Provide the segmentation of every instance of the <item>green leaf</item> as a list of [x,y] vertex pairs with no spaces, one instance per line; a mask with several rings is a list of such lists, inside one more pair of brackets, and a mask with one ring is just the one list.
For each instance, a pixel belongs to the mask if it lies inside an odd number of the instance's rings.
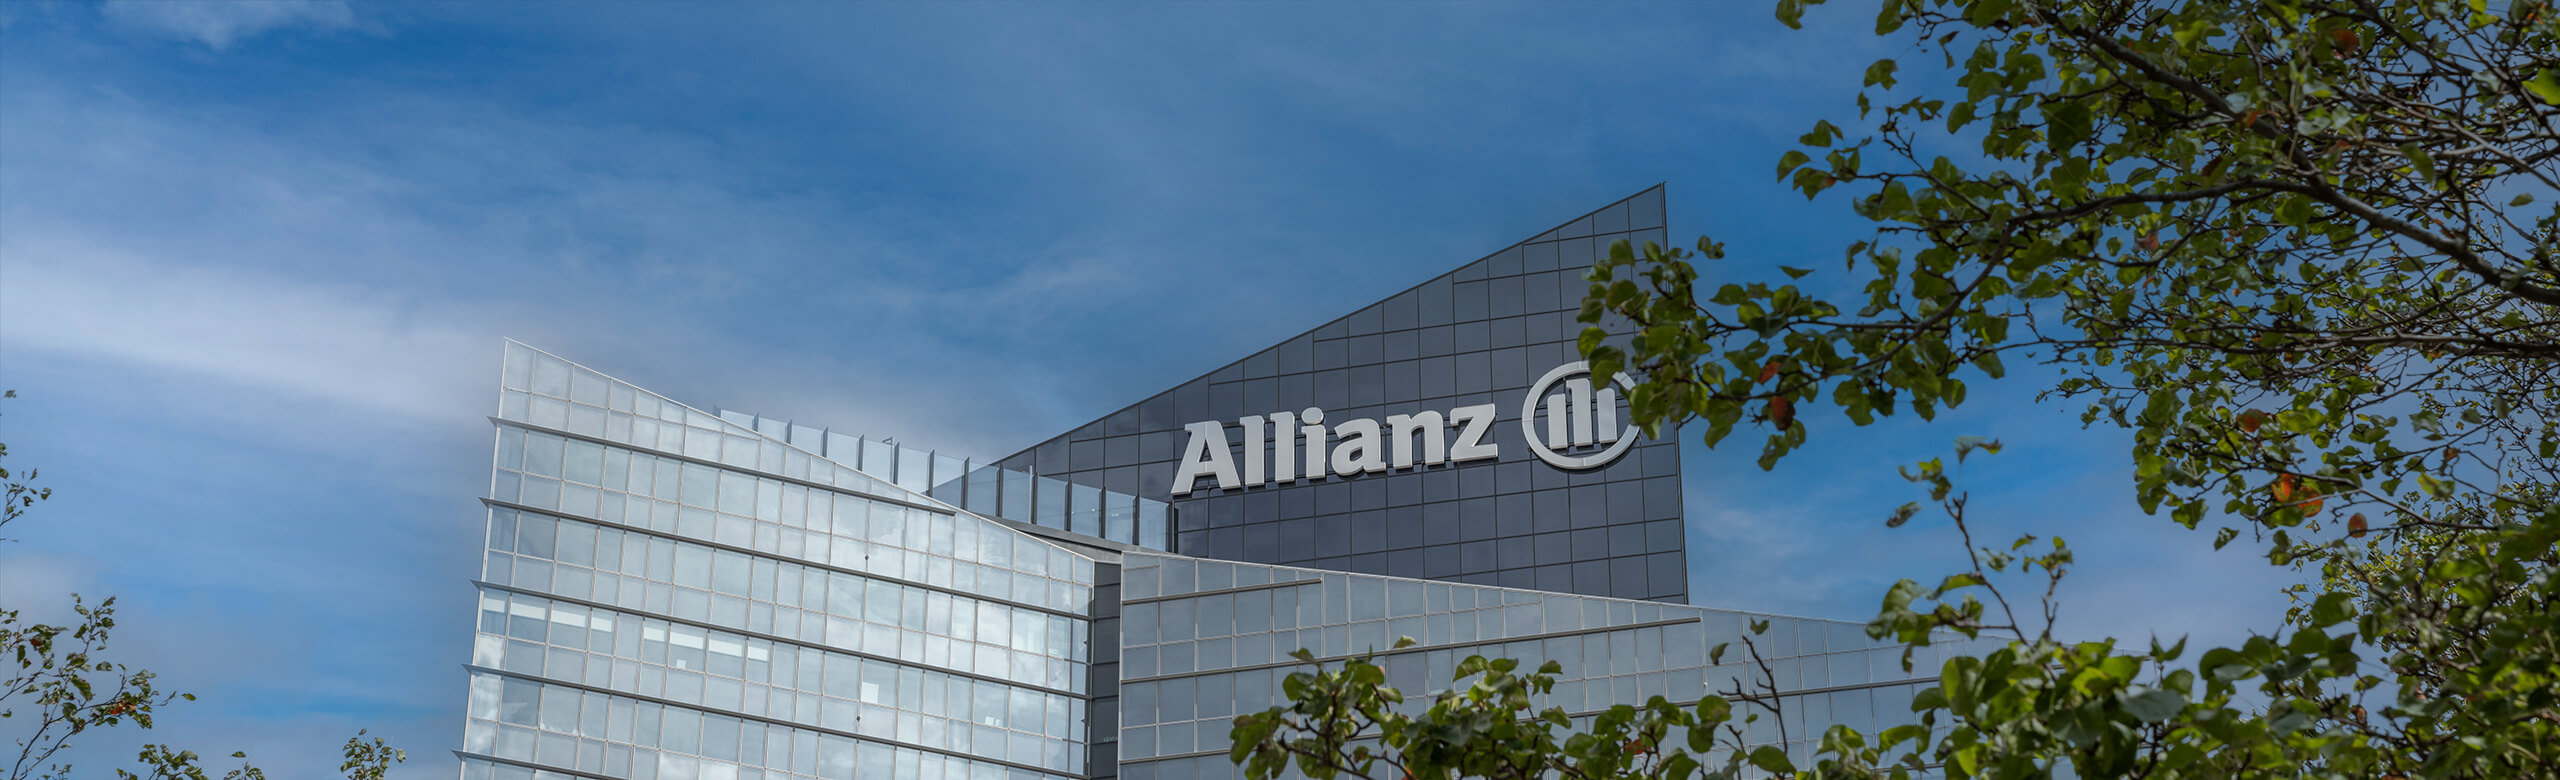
[[2312,220],[2313,203],[2309,198],[2300,196],[2284,196],[2279,199],[2276,216],[2285,225],[2298,227],[2306,225]]
[[1932,595],[1932,598],[1939,598],[1950,592],[1963,588],[1979,586],[1985,584],[1985,580],[1981,576],[1968,572],[1949,575],[1945,578]]
[[1784,750],[1778,747],[1765,745],[1753,750],[1749,755],[1750,764],[1766,771],[1780,773],[1790,773],[1794,771],[1793,764]]
[[1828,147],[1843,134],[1839,129],[1826,120],[1817,121],[1815,128],[1799,138],[1799,143],[1806,146],[1819,147]]
[[1812,272],[1810,269],[1799,268],[1781,265],[1779,269],[1791,278],[1800,278]]
[[2533,195],[2529,193],[2520,194],[2511,200],[2510,205],[2517,207],[2524,206],[2530,204],[2534,199]]
[[2190,46],[2209,32],[2212,26],[2212,21],[2204,19],[2196,19],[2181,25],[2172,33],[2172,37],[2182,46]]
[[[1889,89],[1899,82],[1895,76],[1899,62],[1890,58],[1876,60],[1866,71],[1863,85],[1868,86],[1880,85]],[[1889,2],[1885,13],[1891,14],[1895,11]]]
[[2531,79],[2524,82],[2523,86],[2547,104],[2560,105],[2560,68],[2543,68]]
[[1776,18],[1790,29],[1801,29],[1801,20],[1803,13],[1803,0],[1778,0],[1775,11]]
[[1976,0],[1963,5],[1967,6],[1966,20],[1977,27],[1988,27],[2003,18],[2014,5],[2013,0]]
[[2311,611],[2311,626],[2316,627],[2325,627],[2345,621],[2353,616],[2353,607],[2350,593],[2332,592],[2323,595],[2316,600]]
[[2085,100],[2071,100],[2047,108],[2048,131],[2051,147],[2058,150],[2076,146],[2092,136],[2092,111]]
[[1783,154],[1779,163],[1777,173],[1778,179],[1784,180],[1790,172],[1811,161],[1809,155],[1800,150],[1790,150]]
[[[2403,156],[2409,160],[2413,168],[2421,179],[2428,182],[2434,182],[2437,178],[2435,166],[2431,156],[2418,143],[2403,143],[2399,148]],[[2290,222],[2287,224],[2299,224]]]
[[1585,328],[1583,332],[1577,337],[1576,343],[1577,351],[1581,354],[1588,355],[1601,345],[1608,335],[1605,329],[1594,326]]
[[2123,697],[2122,704],[2125,711],[2144,723],[2158,723],[2175,716],[2184,709],[2187,699],[2176,691],[2157,689],[2140,689],[2140,693],[2131,693]]

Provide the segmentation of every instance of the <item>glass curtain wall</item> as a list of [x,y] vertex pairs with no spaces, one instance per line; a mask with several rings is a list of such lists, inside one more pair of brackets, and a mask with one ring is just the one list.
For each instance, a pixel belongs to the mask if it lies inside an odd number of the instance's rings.
[[734,410],[721,410],[720,418],[828,459],[927,494],[941,502],[975,514],[1061,530],[1155,550],[1171,550],[1172,510],[1169,503],[1038,476],[1031,472],[1000,468],[990,463],[944,455],[934,451],[811,427]]
[[[513,342],[507,348],[488,505],[488,550],[481,579],[464,748],[466,780],[594,777],[657,780],[890,777],[982,780],[1080,777],[1084,772],[1095,561],[933,500],[936,483],[870,475],[787,443],[783,435],[721,420]],[[891,451],[897,463],[941,464]]]
[[[1288,654],[1303,647],[1328,664],[1375,651],[1391,685],[1407,693],[1407,706],[1416,713],[1449,684],[1453,668],[1469,655],[1518,658],[1529,669],[1554,659],[1563,667],[1558,684],[1536,707],[1561,706],[1583,726],[1613,705],[1642,703],[1657,695],[1683,703],[1766,679],[1775,684],[1780,715],[1747,725],[1745,739],[1753,745],[1784,745],[1802,765],[1823,730],[1836,723],[1869,730],[1912,722],[1906,703],[1935,680],[1901,668],[1902,646],[1867,639],[1861,624],[1734,612],[1676,605],[1134,553],[1122,560],[1120,625],[1120,776],[1133,780],[1240,777],[1226,755],[1232,717],[1284,703],[1279,684],[1293,671],[1305,669]],[[1769,631],[1751,636],[1771,669],[1763,676],[1742,641],[1752,621],[1768,621]],[[1913,668],[1926,671],[1963,646],[1950,642],[1916,655]],[[1709,656],[1717,644],[1730,645],[1720,665]],[[1413,637],[1417,645],[1392,650],[1397,637]]]

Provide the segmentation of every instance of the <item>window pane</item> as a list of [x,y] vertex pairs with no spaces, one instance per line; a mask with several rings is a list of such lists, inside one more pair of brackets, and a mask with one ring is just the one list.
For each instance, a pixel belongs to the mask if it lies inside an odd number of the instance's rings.
[[1070,523],[1067,527],[1070,531],[1091,536],[1101,536],[1103,532],[1101,525],[1101,500],[1102,492],[1099,488],[1078,484],[1071,487]]
[[584,442],[568,442],[566,448],[567,461],[562,475],[570,481],[586,484],[601,484],[604,448],[600,445]]
[[543,476],[560,477],[565,441],[562,437],[536,433],[526,436],[526,451],[525,470],[529,473]]
[[748,556],[726,551],[719,551],[715,556],[712,586],[715,591],[733,595],[747,595],[750,560]]
[[1170,551],[1170,546],[1167,536],[1169,509],[1168,504],[1152,501],[1141,501],[1139,507],[1137,536],[1133,543],[1144,548]]
[[716,507],[719,511],[751,517],[755,512],[756,478],[732,472],[722,471],[719,475],[719,495]]
[[698,464],[687,463],[682,465],[683,474],[681,499],[683,503],[699,506],[715,506],[718,481],[718,471]]
[[1114,493],[1105,495],[1102,534],[1103,538],[1134,544],[1136,540],[1136,496]]
[[1034,498],[1036,506],[1034,523],[1044,527],[1063,529],[1067,527],[1068,498],[1067,483],[1056,479],[1043,477],[1037,480],[1037,492]]
[[677,546],[674,557],[673,583],[708,588],[711,578],[711,551],[706,548],[688,544]]
[[1019,522],[1032,522],[1031,499],[1033,479],[1031,475],[1016,471],[1003,471],[1002,478],[1001,517]]

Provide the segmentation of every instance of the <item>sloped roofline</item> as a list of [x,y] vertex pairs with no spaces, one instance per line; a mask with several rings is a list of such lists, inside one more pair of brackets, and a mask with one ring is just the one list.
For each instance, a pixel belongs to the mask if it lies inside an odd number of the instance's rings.
[[1173,387],[1151,393],[1119,408],[1111,410],[1070,428],[1041,437],[1022,449],[990,460],[1000,464],[1031,455],[1041,445],[1073,434],[1084,427],[1102,423],[1117,415],[1131,411],[1175,388],[1238,366],[1254,357],[1315,333],[1358,312],[1452,276],[1469,266],[1533,243],[1551,240],[1558,234],[1577,223],[1652,193],[1666,191],[1667,181],[1658,183],[1559,223],[1553,227],[1479,257],[1461,263],[1444,272],[1382,296],[1375,302],[1357,307],[1350,312],[1327,319],[1307,329],[1287,335],[1271,345],[1177,382]]

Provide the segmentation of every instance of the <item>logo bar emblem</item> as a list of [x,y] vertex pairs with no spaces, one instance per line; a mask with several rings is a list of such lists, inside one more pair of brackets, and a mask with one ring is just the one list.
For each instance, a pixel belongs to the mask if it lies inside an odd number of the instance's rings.
[[[1241,433],[1241,458],[1236,458],[1225,421],[1202,421],[1185,426],[1189,436],[1169,489],[1175,498],[1191,494],[1200,479],[1213,479],[1219,489],[1235,489],[1496,459],[1500,446],[1490,438],[1499,407],[1489,403],[1433,411],[1346,420],[1327,426],[1325,410],[1316,407],[1240,417],[1235,423]],[[1520,407],[1521,432],[1536,458],[1558,469],[1587,470],[1606,466],[1623,456],[1641,435],[1633,425],[1621,425],[1618,404],[1634,386],[1627,374],[1616,374],[1607,386],[1593,387],[1587,362],[1577,361],[1554,368],[1530,388]],[[1539,421],[1544,406],[1543,436]]]
[[[1556,367],[1532,385],[1523,400],[1520,415],[1523,438],[1531,450],[1541,461],[1561,469],[1582,470],[1604,466],[1621,457],[1641,434],[1632,424],[1620,428],[1617,407],[1622,390],[1632,391],[1633,381],[1623,372],[1613,376],[1609,385],[1593,389],[1587,361],[1577,361]],[[1565,454],[1566,450],[1602,445],[1608,445],[1604,450],[1578,455]],[[1543,404],[1545,421],[1543,437],[1538,422]],[[1563,392],[1550,396],[1561,381]]]

